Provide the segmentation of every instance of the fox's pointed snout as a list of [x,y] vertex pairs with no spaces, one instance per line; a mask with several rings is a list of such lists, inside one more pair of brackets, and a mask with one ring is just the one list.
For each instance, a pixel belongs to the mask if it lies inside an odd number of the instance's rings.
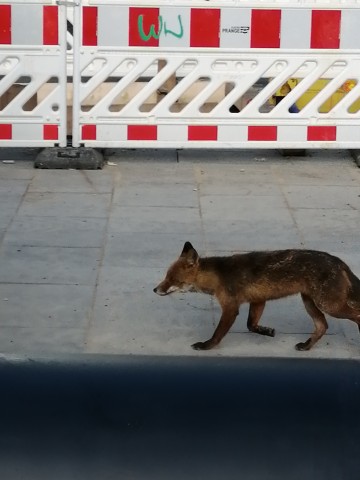
[[165,287],[161,284],[159,285],[153,289],[153,292],[161,296],[164,296],[174,292],[178,290],[178,288],[174,286],[171,286]]
[[153,291],[154,293],[160,295],[164,295],[165,293],[160,290],[158,286],[154,288]]
[[160,288],[158,286],[154,288],[153,291],[155,294],[160,294],[158,289]]

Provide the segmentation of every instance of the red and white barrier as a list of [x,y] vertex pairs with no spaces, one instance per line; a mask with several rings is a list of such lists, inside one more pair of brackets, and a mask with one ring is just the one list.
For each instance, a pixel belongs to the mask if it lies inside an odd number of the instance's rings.
[[65,7],[57,5],[57,1],[38,1],[0,0],[0,146],[66,146],[66,22]]
[[187,125],[182,124],[166,125],[150,125],[138,124],[120,125],[88,124],[82,126],[81,141],[96,141],[100,139],[104,141],[117,142],[151,141],[168,142],[187,142],[190,148],[194,142],[220,142],[246,143],[257,142],[323,142],[350,141],[355,140],[359,130],[358,126],[346,127],[333,125],[325,126],[314,126],[282,125],[278,126],[266,125]]
[[56,5],[45,5],[33,4],[30,2],[21,2],[23,3],[0,4],[0,44],[5,45],[58,45],[59,41],[59,32],[58,11],[59,7]]
[[[353,108],[360,96],[360,0],[346,0],[327,2],[316,0],[276,0],[232,2],[185,0],[173,2],[159,0],[156,6],[149,0],[133,2],[122,0],[83,0],[81,8],[75,10],[74,67],[74,91],[73,144],[99,147],[242,148],[264,147],[285,148],[360,148],[360,109]],[[327,84],[300,112],[292,113],[291,106],[320,79],[327,79]],[[299,80],[295,88],[277,105],[267,109],[263,107],[282,85],[293,77]],[[352,88],[326,113],[321,112],[321,105],[347,82]],[[262,88],[237,111],[231,107],[248,93],[259,81]],[[157,93],[171,76],[178,80],[167,94],[155,100]],[[104,81],[110,86],[96,96]],[[189,91],[195,92],[187,99]]]
[[[0,0],[0,146],[66,146],[68,81],[73,83],[72,118],[73,144],[95,147],[213,148],[323,148],[360,148],[360,10],[360,0],[241,0],[157,0],[81,0],[73,1],[51,0]],[[291,108],[317,81],[326,79],[325,86],[297,113]],[[269,106],[269,101],[288,79],[298,79],[295,86],[279,104]],[[344,95],[326,111],[321,107],[342,87]],[[66,18],[73,20],[73,35],[66,31]],[[158,96],[170,79],[173,87]]]
[[99,2],[99,6],[83,6],[82,46],[117,47],[204,48],[228,48],[251,49],[255,48],[306,49],[348,49],[352,50],[360,48],[360,9],[334,8],[330,9],[316,8],[273,8],[237,6],[212,7],[210,3],[203,7],[176,6],[172,5],[155,8],[146,6],[104,5]]

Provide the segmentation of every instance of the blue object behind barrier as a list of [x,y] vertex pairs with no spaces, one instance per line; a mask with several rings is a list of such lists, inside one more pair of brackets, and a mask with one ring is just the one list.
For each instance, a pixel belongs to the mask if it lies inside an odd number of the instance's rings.
[[6,362],[0,363],[0,478],[6,480],[138,479],[155,480],[163,479],[322,480],[358,480],[360,469],[360,418],[358,412],[360,401],[360,366],[358,361],[341,361],[298,359],[172,358],[121,357],[109,360],[63,363],[30,362],[17,364]]

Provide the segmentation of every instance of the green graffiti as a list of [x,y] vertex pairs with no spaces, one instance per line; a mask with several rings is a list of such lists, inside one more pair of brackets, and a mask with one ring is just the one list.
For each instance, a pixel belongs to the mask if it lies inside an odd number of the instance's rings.
[[160,36],[162,29],[163,25],[162,22],[162,18],[160,15],[158,18],[158,33],[156,33],[154,24],[151,24],[149,32],[146,36],[143,26],[143,15],[139,15],[138,20],[138,28],[139,34],[141,38],[143,41],[147,41],[152,37],[157,40]]
[[[181,17],[181,15],[177,15],[180,28],[180,32],[178,33],[166,28],[166,22],[164,22],[164,33],[165,35],[170,34],[174,36],[179,39],[182,38],[184,33],[183,28]],[[158,17],[161,18],[161,17],[162,16]]]
[[143,41],[148,41],[152,38],[158,40],[164,28],[164,34],[165,36],[169,34],[174,36],[179,39],[183,37],[184,33],[182,22],[181,15],[178,15],[178,19],[180,30],[178,33],[172,30],[167,28],[166,23],[167,22],[163,22],[163,17],[158,15],[158,33],[156,33],[156,28],[155,24],[151,24],[148,34],[145,33],[143,19],[144,15],[138,15],[138,30],[140,37]]

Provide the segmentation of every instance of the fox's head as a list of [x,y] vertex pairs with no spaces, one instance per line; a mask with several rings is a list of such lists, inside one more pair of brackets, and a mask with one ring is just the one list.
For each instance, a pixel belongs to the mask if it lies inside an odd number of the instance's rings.
[[198,267],[199,255],[191,244],[190,242],[186,242],[180,256],[169,268],[164,279],[153,291],[159,295],[166,295],[178,291],[190,289],[195,279]]

